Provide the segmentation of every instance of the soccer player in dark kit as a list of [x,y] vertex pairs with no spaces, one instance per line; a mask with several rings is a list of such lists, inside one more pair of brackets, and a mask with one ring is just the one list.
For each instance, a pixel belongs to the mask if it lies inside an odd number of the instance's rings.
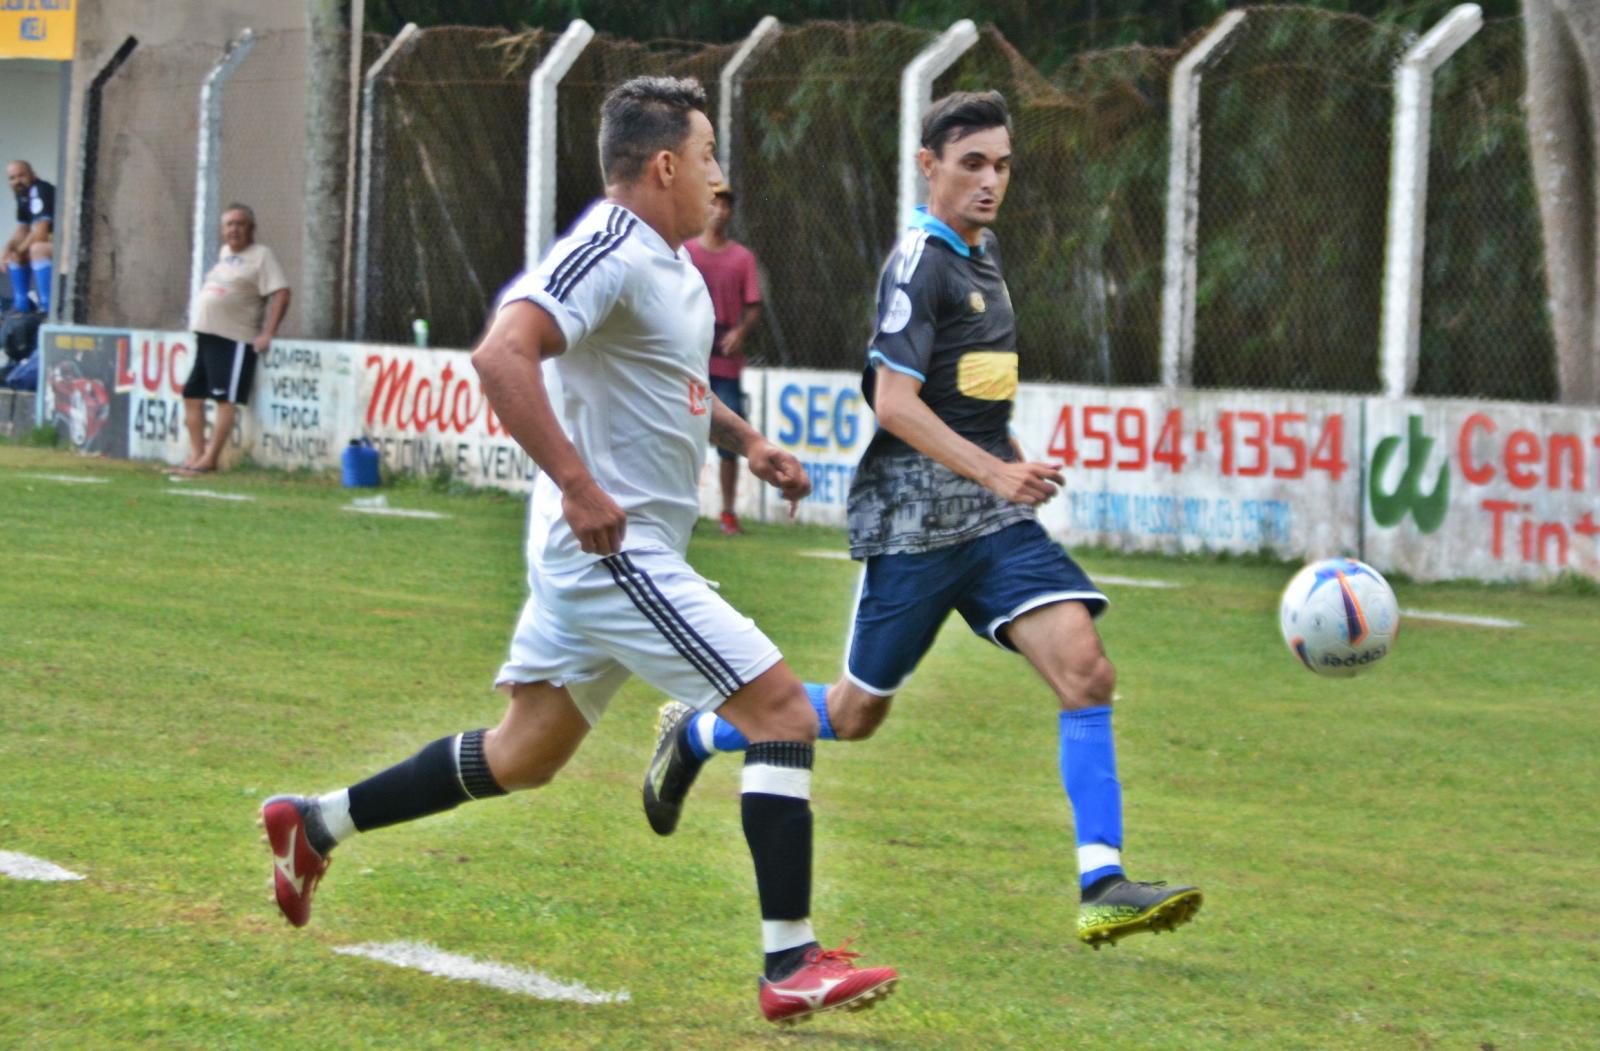
[[[842,678],[831,686],[806,684],[824,738],[864,739],[879,726],[951,611],[959,612],[975,632],[1027,659],[1059,701],[1059,770],[1074,816],[1080,879],[1078,938],[1096,948],[1134,933],[1172,929],[1192,919],[1203,899],[1198,888],[1128,880],[1122,866],[1122,806],[1111,721],[1115,673],[1093,623],[1108,601],[1077,564],[1040,527],[1034,507],[1052,497],[1064,480],[1057,464],[1026,461],[1008,429],[1019,375],[1015,320],[992,229],[1011,175],[1010,116],[1000,93],[960,93],[936,101],[924,115],[918,161],[928,182],[928,200],[883,266],[878,291],[877,328],[868,351],[862,389],[880,423],[854,477],[847,506],[851,556],[864,562]],[[672,832],[697,771],[710,754],[743,749],[743,736],[728,722],[673,701],[662,707],[657,746],[643,785],[647,818],[659,834]]]

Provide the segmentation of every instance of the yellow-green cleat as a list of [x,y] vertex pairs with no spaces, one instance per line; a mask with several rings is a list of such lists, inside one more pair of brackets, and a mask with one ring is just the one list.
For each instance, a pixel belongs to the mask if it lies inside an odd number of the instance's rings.
[[1138,882],[1115,876],[1098,881],[1080,904],[1078,935],[1080,940],[1097,950],[1104,944],[1114,944],[1120,939],[1136,933],[1170,931],[1194,918],[1204,900],[1201,891],[1193,886],[1170,887],[1164,882]]

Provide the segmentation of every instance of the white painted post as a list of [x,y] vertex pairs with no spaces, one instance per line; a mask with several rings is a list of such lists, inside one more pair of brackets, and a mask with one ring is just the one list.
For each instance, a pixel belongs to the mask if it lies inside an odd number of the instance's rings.
[[374,152],[374,130],[378,120],[375,84],[389,64],[414,44],[418,34],[418,26],[414,23],[407,23],[363,75],[361,94],[361,130],[359,148],[359,180],[357,214],[355,224],[355,267],[353,296],[354,338],[359,341],[367,339],[370,304],[370,273],[373,213],[375,209],[373,190]]
[[1413,389],[1418,367],[1433,73],[1480,29],[1484,20],[1477,4],[1458,5],[1405,54],[1395,73],[1395,98],[1382,318],[1381,377],[1385,394],[1393,398],[1404,397]]
[[897,227],[896,236],[909,225],[917,205],[925,199],[925,183],[916,164],[916,156],[921,144],[921,116],[932,101],[932,83],[978,41],[976,25],[968,18],[954,23],[938,38],[915,57],[902,72],[901,85]]
[[719,73],[719,99],[717,124],[718,158],[725,180],[732,183],[731,167],[732,127],[740,78],[746,65],[776,39],[781,27],[777,17],[768,15],[761,19]]
[[596,33],[585,20],[575,18],[561,35],[530,77],[529,100],[529,123],[525,239],[525,269],[530,270],[536,267],[543,251],[555,236],[558,85]]
[[1163,280],[1161,353],[1162,385],[1168,388],[1186,387],[1191,383],[1194,334],[1197,271],[1198,205],[1201,143],[1199,111],[1201,75],[1205,66],[1221,53],[1222,47],[1246,17],[1244,11],[1235,10],[1225,15],[1174,68],[1170,90],[1169,171],[1168,176]]
[[253,48],[256,38],[252,30],[247,28],[230,45],[220,61],[207,75],[201,87],[200,98],[194,220],[192,235],[191,279],[191,302],[198,293],[219,241],[220,201],[220,131],[222,116],[222,92],[232,73]]

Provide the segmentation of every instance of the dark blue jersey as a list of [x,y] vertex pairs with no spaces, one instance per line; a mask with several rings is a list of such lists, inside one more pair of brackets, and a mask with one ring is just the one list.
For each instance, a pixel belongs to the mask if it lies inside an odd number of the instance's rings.
[[[915,222],[886,261],[879,283],[877,325],[863,378],[863,394],[874,407],[877,372],[884,367],[919,379],[921,400],[954,432],[1007,462],[1016,459],[1008,432],[1018,379],[1015,318],[1001,270],[997,237],[986,229],[978,246],[969,246],[944,223],[919,208]],[[1035,516],[1031,508],[1004,500],[978,483],[961,477],[880,427],[867,448],[851,487],[848,515],[852,554],[857,557],[925,551],[979,537]]]
[[43,221],[54,221],[55,189],[52,184],[36,178],[29,187],[16,193],[18,224],[31,225]]

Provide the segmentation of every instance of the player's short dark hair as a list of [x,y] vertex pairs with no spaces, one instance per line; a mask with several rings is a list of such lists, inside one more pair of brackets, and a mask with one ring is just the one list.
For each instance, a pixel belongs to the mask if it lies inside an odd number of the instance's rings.
[[601,170],[606,182],[628,182],[637,178],[650,158],[662,150],[676,151],[688,136],[690,111],[705,112],[707,103],[705,91],[697,79],[651,76],[638,76],[612,89],[602,105],[599,144]]
[[1008,109],[1003,95],[997,90],[982,92],[956,92],[935,101],[925,112],[922,120],[921,145],[939,155],[946,144],[958,141],[972,133],[996,127],[1004,127],[1009,135],[1012,130]]

